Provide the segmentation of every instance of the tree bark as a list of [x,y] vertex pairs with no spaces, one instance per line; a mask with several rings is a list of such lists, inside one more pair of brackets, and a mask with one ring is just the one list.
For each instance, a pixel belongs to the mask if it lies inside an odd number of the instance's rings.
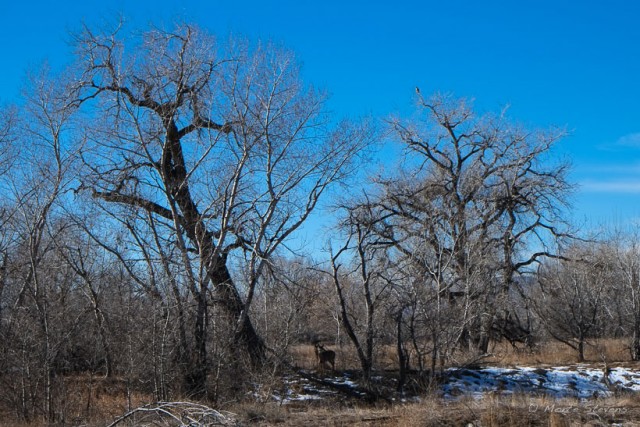
[[402,393],[403,391],[410,365],[409,354],[405,348],[402,330],[402,309],[400,309],[396,315],[396,346],[398,358],[398,365],[399,369],[397,391]]
[[631,351],[632,361],[640,361],[640,313],[636,313],[635,315]]

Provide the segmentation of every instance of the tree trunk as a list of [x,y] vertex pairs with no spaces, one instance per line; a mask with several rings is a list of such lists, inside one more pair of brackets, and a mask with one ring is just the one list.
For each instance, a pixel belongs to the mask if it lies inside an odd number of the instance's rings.
[[[367,351],[363,347],[349,318],[346,299],[344,298],[342,287],[339,280],[337,268],[334,262],[333,280],[340,306],[340,317],[345,330],[355,348],[363,373],[365,383],[369,384],[372,367],[372,360],[367,357]],[[335,258],[333,260],[335,263]]]
[[633,361],[640,361],[640,313],[636,313],[634,325],[632,342],[631,349],[631,355]]
[[399,310],[396,316],[396,324],[397,328],[396,332],[397,344],[397,350],[399,369],[399,373],[397,389],[398,392],[402,393],[406,382],[406,379],[409,368],[409,355],[404,345],[403,339],[402,328],[402,310]]
[[583,362],[585,361],[584,352],[584,346],[585,342],[584,338],[580,337],[579,339],[577,351],[578,351],[578,362]]
[[207,361],[207,306],[206,295],[199,294],[197,298],[197,302],[196,319],[194,327],[194,349],[192,357],[192,362],[188,368],[185,379],[187,392],[191,397],[206,397],[207,393],[208,359]]
[[216,288],[217,295],[220,295],[220,303],[226,312],[236,323],[234,329],[234,342],[237,349],[241,350],[248,356],[252,366],[259,369],[264,363],[266,359],[266,348],[261,336],[257,332],[247,312],[247,308],[243,302],[233,282],[226,265],[221,260],[210,264],[208,271]]
[[[226,265],[226,256],[217,249],[213,235],[206,227],[201,214],[191,195],[181,143],[175,122],[170,119],[167,124],[167,137],[163,151],[162,171],[167,190],[179,208],[183,218],[183,226],[189,239],[199,248],[201,260],[205,267],[207,275],[215,289],[221,306],[236,324],[233,326],[236,348],[248,355],[254,368],[260,367],[264,362],[266,353],[264,344],[254,327],[247,313],[247,308],[234,284]],[[208,284],[206,280],[201,285],[196,297],[198,306],[195,329],[196,363],[193,381],[194,391],[206,389],[207,363],[207,355],[206,344],[208,320],[207,302]]]
[[479,354],[486,354],[488,353],[490,338],[490,334],[494,316],[485,313],[481,316],[480,323],[480,330],[478,336],[478,340],[476,345],[476,349]]
[[[2,301],[6,282],[6,274],[8,262],[8,256],[6,251],[1,251],[0,256],[2,256],[2,262],[0,265],[0,301]],[[3,317],[2,304],[0,304],[0,323]]]

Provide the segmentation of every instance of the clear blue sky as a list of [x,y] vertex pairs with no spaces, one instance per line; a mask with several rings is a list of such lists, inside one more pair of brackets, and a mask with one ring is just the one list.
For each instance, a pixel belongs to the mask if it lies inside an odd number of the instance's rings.
[[46,58],[55,66],[69,60],[68,32],[78,28],[82,22],[93,25],[122,14],[134,29],[152,23],[164,26],[179,18],[197,24],[223,37],[233,32],[254,39],[271,39],[296,51],[303,64],[305,79],[332,92],[331,108],[339,114],[386,116],[393,112],[408,113],[412,107],[415,85],[425,94],[438,91],[474,98],[479,109],[495,111],[510,103],[510,116],[532,127],[566,126],[572,134],[561,142],[560,151],[570,157],[574,165],[572,180],[582,186],[574,198],[575,218],[594,224],[604,221],[628,221],[640,216],[640,2],[615,0],[464,1],[293,1],[275,2],[265,1],[167,0],[145,1],[37,1],[3,1],[3,20],[0,31],[3,59],[0,71],[0,102],[10,102],[17,97],[24,72]]

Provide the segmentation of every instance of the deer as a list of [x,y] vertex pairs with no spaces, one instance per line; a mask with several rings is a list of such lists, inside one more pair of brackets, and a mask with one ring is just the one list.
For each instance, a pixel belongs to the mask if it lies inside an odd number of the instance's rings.
[[335,372],[335,358],[336,354],[334,351],[325,349],[320,343],[315,343],[315,352],[319,368],[322,370],[329,364]]

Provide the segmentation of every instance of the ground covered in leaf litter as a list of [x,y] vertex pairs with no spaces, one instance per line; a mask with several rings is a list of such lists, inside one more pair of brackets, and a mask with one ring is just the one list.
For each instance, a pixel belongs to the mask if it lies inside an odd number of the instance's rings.
[[[640,369],[627,367],[612,367],[607,377],[602,367],[590,365],[575,365],[554,367],[487,367],[474,369],[466,368],[451,368],[446,371],[441,379],[437,394],[446,399],[455,399],[465,396],[480,398],[488,394],[496,395],[525,394],[555,398],[572,398],[585,399],[609,397],[618,392],[640,392]],[[339,396],[344,388],[351,388],[356,396],[359,392],[358,382],[355,372],[347,372],[323,376],[324,385],[301,376],[291,376],[285,379],[282,389],[272,394],[275,399],[284,404],[296,402],[319,400]],[[374,384],[384,381],[383,377],[373,377]]]

